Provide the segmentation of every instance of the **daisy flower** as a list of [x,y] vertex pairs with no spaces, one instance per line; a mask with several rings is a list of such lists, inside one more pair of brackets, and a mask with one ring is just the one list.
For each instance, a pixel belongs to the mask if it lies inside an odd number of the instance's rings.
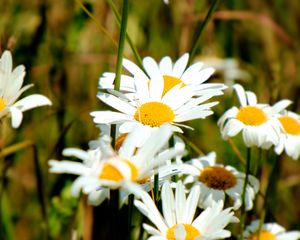
[[[204,118],[214,113],[209,109],[219,102],[202,103],[215,95],[214,91],[212,90],[208,93],[200,96],[196,96],[194,86],[189,85],[183,86],[180,84],[175,85],[172,89],[167,91],[167,93],[163,95],[164,87],[164,81],[162,76],[159,72],[158,66],[148,58],[146,62],[152,66],[156,71],[153,70],[150,83],[147,77],[143,76],[138,73],[136,74],[134,83],[136,88],[133,99],[120,92],[114,91],[110,93],[99,93],[98,98],[108,105],[118,110],[118,112],[110,111],[96,111],[91,113],[96,124],[110,124],[115,123],[120,125],[119,131],[123,133],[132,131],[134,129],[139,126],[144,126],[143,131],[145,136],[149,136],[149,131],[164,124],[171,124],[173,131],[177,131],[182,132],[180,126],[188,126],[182,124],[182,122],[200,118]],[[144,74],[140,69],[140,74]]]
[[[146,73],[145,73],[134,63],[127,59],[123,59],[123,66],[131,73],[133,77],[125,75],[121,75],[121,91],[130,92],[135,92],[136,88],[135,85],[135,81],[139,81],[141,78],[149,84],[149,79],[156,78],[159,74],[164,83],[163,91],[163,95],[176,86],[183,87],[189,85],[195,91],[195,95],[204,95],[208,94],[212,96],[221,95],[224,93],[222,91],[227,87],[223,84],[219,83],[205,83],[214,72],[214,68],[209,67],[203,68],[203,62],[197,62],[188,67],[189,54],[185,52],[174,64],[169,56],[164,56],[158,64],[152,57],[145,57],[143,60],[143,67]],[[115,73],[110,73],[106,72],[101,77],[99,81],[99,87],[103,89],[113,89],[114,85]]]
[[300,231],[294,231],[286,232],[286,231],[283,227],[276,223],[266,223],[262,225],[260,230],[259,232],[259,227],[260,221],[258,220],[254,220],[256,221],[252,221],[250,225],[248,226],[244,232],[244,240],[295,240],[300,239]]
[[[80,176],[76,181],[74,185],[74,195],[78,194],[81,188],[86,195],[105,186],[106,187],[112,189],[122,188],[133,183],[139,184],[145,182],[154,174],[154,170],[160,165],[162,165],[168,160],[176,156],[176,154],[180,154],[179,150],[171,149],[167,149],[160,153],[159,152],[166,143],[171,135],[171,131],[168,126],[164,126],[161,128],[157,128],[146,141],[142,147],[136,149],[135,139],[140,133],[140,131],[134,131],[127,136],[118,153],[114,152],[111,147],[108,136],[103,136],[99,141],[99,148],[95,149],[92,155],[83,154],[83,150],[65,150],[62,154],[69,156],[75,156],[83,160],[83,163],[78,162],[49,160],[50,172],[57,173],[66,173],[75,174]],[[167,175],[167,168],[169,168],[172,173],[173,168],[169,166],[161,166],[158,170],[162,169],[163,175]]]
[[[189,174],[185,180],[185,184],[191,183],[195,183],[200,185],[201,191],[201,196],[199,200],[199,205],[204,208],[211,205],[211,200],[218,201],[220,200],[225,201],[225,196],[229,196],[234,202],[232,207],[236,210],[241,207],[242,201],[242,197],[243,187],[245,179],[245,174],[236,170],[233,166],[225,166],[221,164],[216,164],[216,156],[215,152],[208,153],[208,155],[194,159],[182,165],[181,166],[182,173]],[[246,210],[251,210],[253,207],[253,201],[259,189],[259,182],[253,175],[248,175],[248,183],[246,187],[245,198],[245,204]]]
[[226,111],[220,119],[219,118],[218,125],[220,126],[222,137],[225,139],[235,136],[242,131],[243,140],[246,146],[249,147],[255,146],[260,147],[264,149],[268,149],[273,145],[277,145],[279,139],[280,125],[277,119],[272,116],[273,108],[265,104],[258,104],[256,96],[253,92],[245,91],[241,85],[235,84],[233,87],[236,92],[241,105],[241,108],[233,107]]
[[295,160],[299,158],[300,154],[300,115],[290,111],[284,111],[284,113],[276,116],[280,123],[282,127],[281,130],[279,137],[279,141],[277,145],[276,147],[275,145],[275,151],[277,154],[281,154],[285,149],[286,154]]
[[11,123],[13,128],[19,127],[22,121],[23,116],[22,112],[26,111],[33,108],[46,105],[51,105],[51,101],[46,97],[42,95],[38,94],[34,94],[26,97],[18,101],[17,100],[23,92],[30,88],[34,84],[27,85],[23,87],[22,86],[25,74],[25,69],[23,65],[20,65],[13,69],[12,58],[10,51],[4,51],[0,59],[0,118],[1,118],[7,115],[11,115]]
[[145,193],[141,195],[141,200],[135,200],[135,205],[143,215],[144,215],[156,226],[154,227],[147,224],[143,224],[144,229],[152,236],[147,239],[166,240],[180,240],[203,239],[221,239],[229,237],[231,234],[229,231],[224,229],[230,222],[237,222],[238,220],[233,215],[233,213],[230,208],[223,210],[223,202],[221,201],[213,203],[211,207],[206,208],[200,215],[194,218],[200,193],[200,186],[194,186],[190,191],[188,197],[186,197],[184,186],[180,180],[176,185],[175,196],[174,195],[170,183],[166,181],[163,185],[161,195],[163,217],[149,195]]

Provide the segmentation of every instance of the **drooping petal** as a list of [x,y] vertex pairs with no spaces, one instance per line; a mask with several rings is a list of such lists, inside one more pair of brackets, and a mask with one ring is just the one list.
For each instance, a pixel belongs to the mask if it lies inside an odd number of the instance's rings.
[[12,127],[14,128],[18,128],[20,125],[22,121],[23,117],[22,111],[16,107],[14,106],[9,107],[8,109],[11,114],[11,119]]
[[34,95],[30,95],[20,100],[13,105],[19,109],[19,110],[23,112],[29,110],[33,108],[39,107],[41,106],[52,105],[51,101],[46,97],[42,95],[38,94],[32,94]]

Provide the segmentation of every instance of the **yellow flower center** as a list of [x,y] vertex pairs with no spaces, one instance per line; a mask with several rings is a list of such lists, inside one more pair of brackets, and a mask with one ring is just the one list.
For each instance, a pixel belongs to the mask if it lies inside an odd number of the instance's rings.
[[237,116],[237,119],[244,123],[245,125],[258,126],[266,122],[267,121],[267,117],[264,111],[256,107],[252,106],[247,106],[239,109]]
[[[184,240],[193,240],[197,237],[201,235],[200,234],[199,230],[192,226],[193,225],[187,224],[180,224],[184,227],[186,234],[186,236]],[[178,227],[178,223],[167,230],[166,238],[169,240],[176,240],[175,236],[175,232],[173,231]]]
[[299,135],[300,133],[300,121],[288,116],[281,116],[283,117],[279,117],[278,119],[282,125],[286,133],[294,135]]
[[225,190],[231,188],[236,185],[237,180],[235,176],[229,171],[226,169],[222,167],[217,166],[214,166],[210,167],[205,167],[203,171],[201,173],[199,177],[199,180],[204,183],[207,187],[219,190]]
[[276,240],[276,236],[268,231],[264,230],[261,230],[259,233],[259,234],[256,232],[251,234],[248,238],[248,240]]
[[6,106],[6,103],[4,99],[0,97],[0,111],[1,111],[6,108],[7,104]]
[[117,182],[121,181],[125,179],[125,177],[121,171],[114,165],[113,166],[112,161],[119,161],[120,163],[124,163],[130,168],[131,176],[131,181],[136,181],[138,176],[138,170],[134,164],[127,160],[119,159],[117,160],[107,161],[104,165],[102,170],[100,174],[99,173],[99,178],[105,180],[115,181]]
[[167,105],[163,103],[159,102],[149,102],[142,104],[137,110],[134,116],[135,119],[145,125],[148,125],[152,127],[158,127],[165,123],[172,122],[174,119],[174,115],[175,117],[173,110]]
[[184,84],[186,83],[184,83],[178,78],[172,76],[166,75],[163,76],[164,82],[164,84],[163,95],[175,86],[181,83],[181,87],[187,86]]

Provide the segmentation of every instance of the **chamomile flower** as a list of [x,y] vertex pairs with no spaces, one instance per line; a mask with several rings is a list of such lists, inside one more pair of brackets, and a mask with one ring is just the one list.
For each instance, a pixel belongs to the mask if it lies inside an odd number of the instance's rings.
[[[140,68],[130,61],[125,59],[123,65],[137,80],[142,77],[150,80],[158,75],[162,76],[164,82],[163,95],[177,85],[181,87],[187,86],[187,85],[191,86],[196,93],[196,95],[200,95],[209,94],[214,96],[223,94],[222,90],[223,90],[227,87],[223,84],[219,83],[205,83],[211,76],[214,73],[215,69],[210,67],[203,68],[203,62],[197,62],[189,66],[188,65],[189,58],[189,54],[185,52],[174,64],[169,56],[164,56],[158,64],[153,58],[149,57],[145,57],[143,60],[143,66],[147,74],[148,75],[143,74],[139,69]],[[135,77],[138,75],[138,78]]]
[[300,231],[292,231],[286,232],[286,231],[283,227],[276,223],[266,223],[262,225],[260,231],[259,229],[260,221],[258,220],[254,220],[256,221],[252,221],[250,225],[248,226],[244,232],[244,240],[296,240],[300,239]]
[[[192,87],[196,95],[209,95],[214,96],[223,94],[223,90],[227,87],[223,84],[219,83],[205,83],[215,71],[212,67],[203,68],[203,62],[197,62],[188,67],[189,54],[185,52],[174,64],[169,56],[164,56],[158,64],[152,57],[145,57],[143,60],[143,67],[145,70],[146,74],[133,62],[127,59],[123,59],[123,65],[133,76],[121,75],[121,83],[120,90],[124,92],[135,92],[136,89],[134,81],[142,79],[150,84],[149,80],[158,76],[162,77],[164,84],[163,95],[177,85],[183,87],[188,85]],[[106,72],[100,77],[99,84],[100,89],[113,89],[114,85],[115,73]]]
[[200,96],[195,96],[195,92],[192,86],[188,85],[182,87],[181,84],[178,84],[166,93],[163,96],[164,81],[162,76],[157,69],[157,75],[153,77],[149,83],[147,78],[139,77],[137,73],[136,77],[139,78],[135,80],[136,92],[133,100],[120,92],[113,91],[112,94],[106,93],[99,93],[98,98],[105,103],[118,110],[118,112],[110,111],[96,111],[91,113],[96,124],[110,124],[115,123],[120,124],[119,132],[129,132],[139,126],[144,126],[142,136],[148,136],[150,131],[154,128],[159,127],[164,124],[171,124],[173,131],[177,131],[182,132],[181,127],[183,122],[195,119],[204,118],[214,113],[209,109],[219,102],[215,102],[203,103],[213,96],[214,92]]
[[249,147],[255,146],[260,147],[264,149],[268,149],[273,145],[277,145],[279,139],[280,125],[277,119],[272,116],[272,109],[269,105],[263,104],[258,104],[256,96],[253,92],[245,91],[241,85],[235,83],[234,87],[241,105],[241,108],[233,107],[226,111],[220,119],[219,118],[218,125],[220,126],[222,137],[225,139],[235,136],[242,131],[243,140],[246,146]]
[[299,158],[300,154],[300,115],[290,111],[286,111],[282,114],[277,116],[277,118],[282,126],[282,131],[280,132],[278,145],[275,148],[275,152],[280,155],[285,149],[286,154],[295,160]]
[[[236,211],[241,206],[242,202],[242,197],[243,187],[245,179],[245,174],[236,170],[233,166],[225,166],[221,164],[216,164],[216,156],[215,152],[208,153],[208,155],[194,159],[187,163],[182,165],[182,173],[188,174],[185,180],[185,184],[191,183],[195,183],[200,185],[201,191],[201,196],[199,200],[199,205],[204,208],[211,205],[211,200],[218,201],[220,200],[225,201],[225,197],[226,195],[234,201],[233,207]],[[245,204],[246,210],[251,210],[253,207],[253,201],[259,189],[259,182],[253,175],[248,175],[248,183],[246,187],[245,198]]]
[[7,115],[11,115],[11,121],[12,127],[16,128],[20,126],[23,116],[22,112],[23,112],[36,107],[48,105],[51,105],[51,101],[46,97],[42,95],[38,94],[34,94],[17,101],[21,94],[33,85],[32,84],[22,87],[23,82],[25,74],[25,69],[23,65],[20,65],[13,69],[12,57],[10,51],[4,51],[0,59],[0,118],[1,118]]
[[[75,174],[80,176],[76,181],[74,188],[74,195],[78,194],[80,189],[82,189],[84,193],[89,194],[104,187],[113,189],[122,188],[132,183],[143,183],[153,175],[154,171],[158,166],[163,164],[180,152],[174,149],[167,149],[160,153],[159,152],[171,135],[171,131],[168,126],[164,126],[161,128],[156,129],[146,141],[142,147],[136,149],[135,138],[141,132],[137,131],[134,131],[126,137],[126,139],[117,153],[113,151],[107,138],[109,136],[103,136],[98,142],[100,147],[94,150],[93,149],[93,154],[88,155],[79,150],[66,150],[62,153],[68,156],[72,155],[78,157],[85,162],[82,163],[69,161],[65,161],[49,160],[50,172],[59,173],[66,173]],[[161,169],[167,174],[167,168],[171,169],[170,171],[174,170],[168,166],[164,167],[162,165]]]
[[135,205],[139,210],[143,214],[156,226],[154,227],[147,224],[143,224],[144,229],[152,236],[147,239],[174,240],[206,239],[221,239],[229,237],[231,235],[230,231],[223,229],[231,222],[237,222],[238,220],[233,215],[233,213],[230,208],[223,210],[223,202],[221,201],[213,203],[211,207],[206,208],[200,215],[194,218],[200,193],[200,186],[194,186],[190,191],[188,197],[186,197],[184,186],[180,180],[176,185],[175,197],[170,184],[170,183],[166,181],[163,185],[161,195],[163,217],[155,205],[150,196],[146,193],[141,194],[141,200],[135,200]]

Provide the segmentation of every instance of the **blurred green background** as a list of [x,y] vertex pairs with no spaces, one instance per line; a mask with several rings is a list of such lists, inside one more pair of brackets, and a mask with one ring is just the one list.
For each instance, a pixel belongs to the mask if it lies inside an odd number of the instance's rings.
[[[99,24],[105,28],[113,40],[118,42],[119,28],[112,10],[106,0],[98,1],[94,0],[81,2],[93,15],[96,22],[85,13],[77,0],[0,0],[0,52],[10,48],[13,54],[14,66],[24,64],[27,70],[25,84],[34,83],[34,87],[24,94],[39,93],[49,96],[54,106],[35,109],[24,114],[24,120],[20,128],[16,130],[11,129],[9,119],[2,120],[0,144],[1,149],[0,170],[1,183],[0,192],[2,208],[1,214],[0,239],[70,239],[91,238],[92,208],[87,206],[84,198],[78,200],[70,196],[69,188],[74,177],[66,175],[59,176],[48,173],[47,161],[51,158],[62,159],[61,152],[64,147],[81,147],[86,149],[88,141],[97,137],[99,133],[88,113],[104,107],[96,98],[98,78],[105,71],[114,71],[116,60],[117,48],[113,41],[101,31]],[[253,0],[249,1],[227,0],[221,3],[202,36],[196,59],[204,61],[209,65],[215,66],[218,70],[210,81],[231,83],[239,82],[247,89],[255,92],[260,102],[273,103],[283,98],[291,99],[294,103],[290,109],[300,113],[300,27],[300,0]],[[142,57],[150,55],[158,60],[167,54],[175,59],[192,47],[199,25],[204,18],[212,1],[180,0],[170,0],[170,5],[165,5],[162,0],[130,1],[128,32]],[[299,229],[300,215],[300,170],[299,161],[294,161],[284,156],[280,160],[278,172],[279,181],[273,195],[271,208],[275,219],[288,229]],[[216,122],[226,109],[232,106],[232,95],[229,90],[224,96],[218,98],[220,104],[214,108],[216,114],[204,120],[191,121],[195,131],[186,131],[185,136],[206,153],[216,151],[220,161],[231,164],[239,164],[237,158],[229,144],[221,139]],[[2,154],[9,147],[21,143],[21,149],[17,152]],[[124,55],[135,62],[132,52],[127,43]],[[269,170],[267,166],[261,170],[262,186]],[[242,154],[246,154],[240,141],[235,141]],[[122,1],[114,1],[120,12]],[[255,151],[254,157],[260,156],[259,151]],[[74,229],[80,229],[76,234]]]

